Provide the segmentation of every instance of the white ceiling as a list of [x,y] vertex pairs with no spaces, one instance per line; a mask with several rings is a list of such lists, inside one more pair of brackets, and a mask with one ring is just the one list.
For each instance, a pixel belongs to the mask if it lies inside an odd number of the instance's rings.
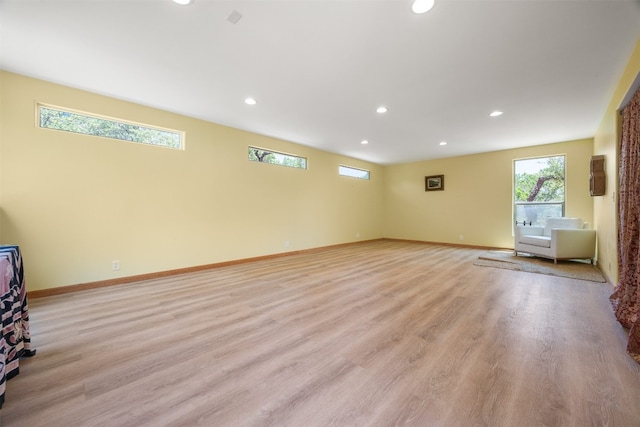
[[[593,137],[640,34],[640,1],[440,0],[425,16],[411,13],[409,0],[195,0],[191,6],[179,6],[168,0],[0,0],[0,65],[2,69],[330,151],[381,164],[398,163]],[[227,19],[234,10],[243,15],[236,25]],[[258,100],[254,107],[242,102],[248,95]],[[375,113],[380,104],[389,107],[386,115]],[[490,111],[504,110],[502,117],[489,118]]]

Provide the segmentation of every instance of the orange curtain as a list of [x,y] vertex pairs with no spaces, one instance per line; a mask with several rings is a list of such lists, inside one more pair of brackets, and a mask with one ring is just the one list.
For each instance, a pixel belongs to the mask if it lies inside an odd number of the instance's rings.
[[640,90],[637,90],[631,101],[622,111],[622,119],[623,123],[620,152],[618,214],[619,223],[618,236],[618,282],[611,298],[615,311],[616,317],[623,326],[629,329],[629,340],[627,350],[632,357],[640,363],[640,208]]

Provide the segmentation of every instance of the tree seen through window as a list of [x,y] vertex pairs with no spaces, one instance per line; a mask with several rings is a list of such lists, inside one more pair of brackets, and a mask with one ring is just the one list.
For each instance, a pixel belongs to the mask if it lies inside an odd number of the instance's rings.
[[515,221],[535,225],[544,225],[546,218],[563,216],[565,207],[565,156],[556,156],[526,159],[514,161],[514,207]]

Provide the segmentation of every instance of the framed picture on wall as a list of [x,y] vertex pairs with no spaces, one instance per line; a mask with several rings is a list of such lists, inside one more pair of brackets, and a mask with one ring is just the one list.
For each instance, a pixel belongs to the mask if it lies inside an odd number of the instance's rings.
[[425,191],[440,191],[444,190],[444,175],[436,175],[432,176],[425,176]]

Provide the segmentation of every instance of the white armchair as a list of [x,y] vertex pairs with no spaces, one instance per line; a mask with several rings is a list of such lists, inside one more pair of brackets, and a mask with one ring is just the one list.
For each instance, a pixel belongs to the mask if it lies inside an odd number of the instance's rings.
[[588,259],[593,264],[596,250],[596,231],[588,228],[588,223],[584,223],[581,218],[561,218],[548,218],[544,227],[520,225],[515,226],[514,253],[522,252],[553,259],[556,264],[558,259]]

